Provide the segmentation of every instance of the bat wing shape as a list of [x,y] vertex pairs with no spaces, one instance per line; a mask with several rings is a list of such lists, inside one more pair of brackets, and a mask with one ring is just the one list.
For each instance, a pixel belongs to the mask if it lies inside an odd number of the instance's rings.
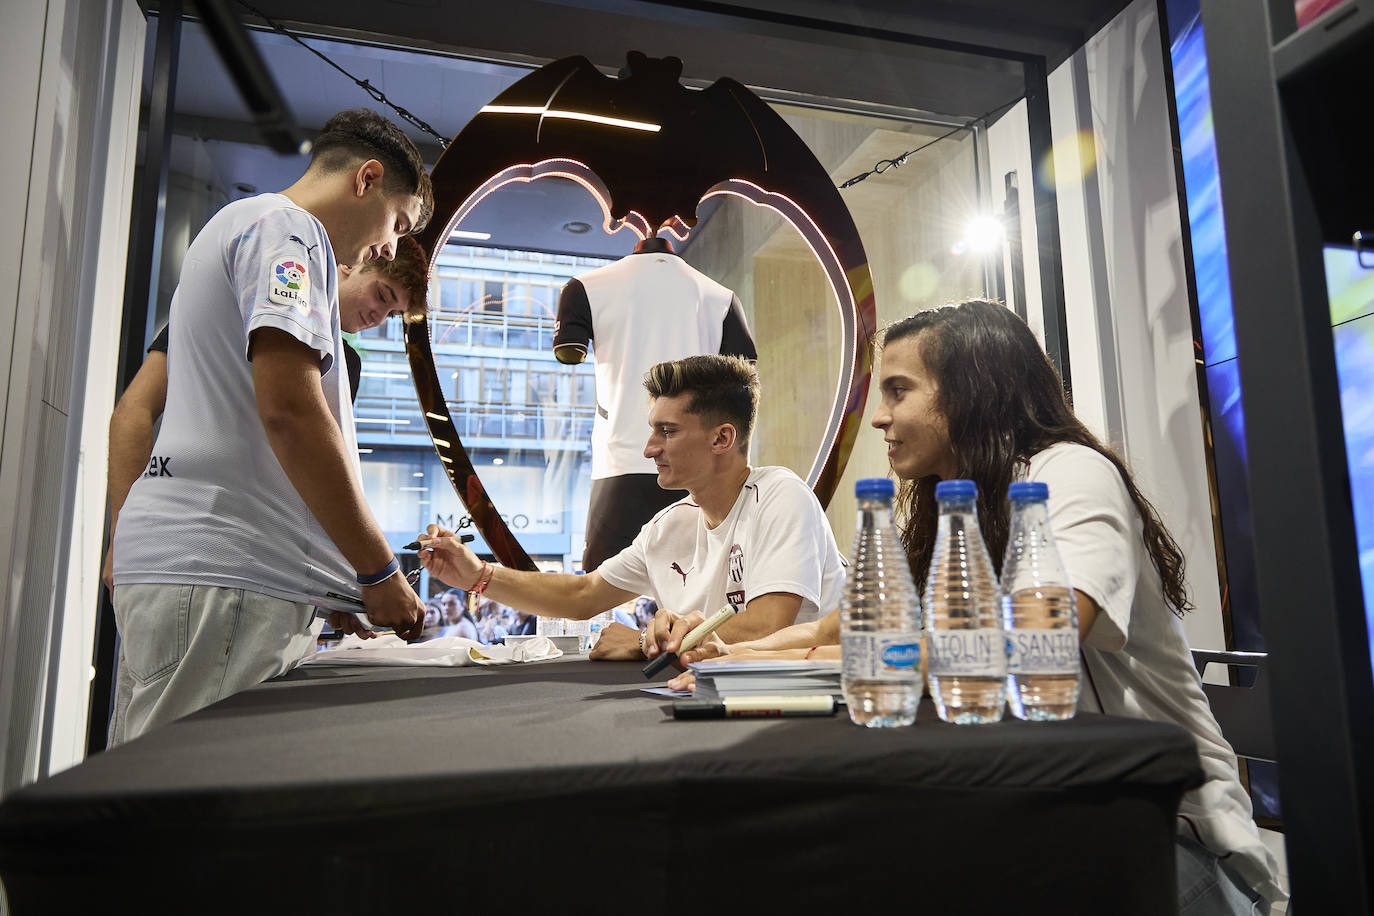
[[[417,238],[430,256],[431,272],[444,241],[482,199],[507,184],[555,176],[578,182],[601,203],[608,233],[628,227],[642,239],[666,230],[681,240],[696,223],[699,203],[714,196],[730,195],[773,210],[795,227],[815,254],[832,289],[841,320],[844,348],[826,430],[806,479],[824,506],[834,493],[861,423],[872,367],[871,339],[876,326],[871,276],[855,224],[828,173],[785,121],[744,85],[725,77],[698,91],[679,84],[682,64],[677,58],[652,59],[633,51],[620,78],[606,77],[580,55],[555,61],[517,81],[481,110],[459,133],[433,169],[435,217]],[[435,366],[427,321],[405,326],[406,345],[419,400],[438,453],[474,524],[503,565],[535,569],[482,485],[452,422]]]

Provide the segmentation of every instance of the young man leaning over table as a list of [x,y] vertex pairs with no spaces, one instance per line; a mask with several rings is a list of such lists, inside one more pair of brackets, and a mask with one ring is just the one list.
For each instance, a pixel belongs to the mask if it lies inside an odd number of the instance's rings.
[[[113,535],[114,609],[131,682],[121,682],[115,708],[128,709],[122,732],[128,739],[290,670],[315,644],[313,596],[360,588],[368,618],[413,640],[422,633],[424,607],[404,576],[364,498],[344,363],[341,314],[336,266],[393,259],[399,239],[424,226],[433,208],[432,188],[417,147],[395,125],[374,112],[359,108],[334,115],[315,142],[310,166],[288,189],[232,202],[213,216],[190,244],[171,303],[166,409],[147,471],[130,488]],[[341,613],[330,619],[345,630],[359,631],[357,619]]]
[[[446,529],[430,525],[428,546],[420,554],[422,565],[445,583],[484,594],[515,609],[548,617],[587,619],[643,594],[651,595],[663,612],[710,614],[729,601],[744,609],[717,631],[728,641],[755,639],[795,623],[812,621],[838,604],[844,579],[843,562],[819,502],[805,483],[785,467],[750,467],[747,453],[758,407],[759,381],[752,364],[734,356],[704,355],[658,364],[647,373],[650,433],[644,454],[656,463],[659,487],[686,490],[689,495],[660,512],[644,526],[633,543],[587,576],[511,570],[482,561]],[[601,659],[632,659],[645,657],[642,634],[618,623],[605,629],[591,657]]]

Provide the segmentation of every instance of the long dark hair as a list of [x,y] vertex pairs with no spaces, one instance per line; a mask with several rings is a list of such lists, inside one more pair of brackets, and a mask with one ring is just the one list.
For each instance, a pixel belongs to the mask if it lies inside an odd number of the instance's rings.
[[[1115,466],[1143,521],[1143,541],[1162,580],[1165,599],[1179,615],[1191,609],[1184,578],[1184,556],[1148,500],[1141,494],[1128,467],[1111,449],[1099,442],[1071,412],[1060,377],[1024,322],[1007,308],[993,301],[974,299],[955,305],[919,312],[886,328],[882,345],[914,337],[923,363],[938,385],[937,406],[946,421],[959,476],[977,482],[980,525],[993,562],[999,572],[1008,537],[1009,511],[1005,496],[1009,484],[1036,453],[1060,442],[1076,443],[1098,452]],[[897,505],[904,522],[902,536],[919,587],[923,591],[933,549],[938,515],[934,492],[937,477],[931,476],[903,482]]]

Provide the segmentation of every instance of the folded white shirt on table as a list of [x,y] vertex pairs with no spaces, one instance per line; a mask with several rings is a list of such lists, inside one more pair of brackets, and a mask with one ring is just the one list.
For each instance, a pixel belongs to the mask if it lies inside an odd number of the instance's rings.
[[315,652],[301,661],[302,665],[344,666],[349,665],[457,667],[475,665],[502,665],[558,658],[564,653],[545,637],[524,638],[516,645],[487,645],[462,637],[439,637],[411,645],[392,633],[365,640],[353,635],[345,636],[338,647]]

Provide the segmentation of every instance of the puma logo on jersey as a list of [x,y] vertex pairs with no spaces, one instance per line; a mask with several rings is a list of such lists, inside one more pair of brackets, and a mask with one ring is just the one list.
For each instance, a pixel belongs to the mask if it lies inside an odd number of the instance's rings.
[[674,571],[678,573],[682,578],[684,587],[686,584],[688,574],[691,570],[684,571],[677,562],[673,562],[670,567]]
[[298,243],[305,248],[308,256],[312,252],[314,248],[319,247],[319,243],[312,245],[307,245],[303,239],[295,235],[291,235],[289,239]]
[[142,476],[151,478],[160,477],[171,477],[175,476],[169,471],[170,456],[164,457],[152,456],[147,469]]

